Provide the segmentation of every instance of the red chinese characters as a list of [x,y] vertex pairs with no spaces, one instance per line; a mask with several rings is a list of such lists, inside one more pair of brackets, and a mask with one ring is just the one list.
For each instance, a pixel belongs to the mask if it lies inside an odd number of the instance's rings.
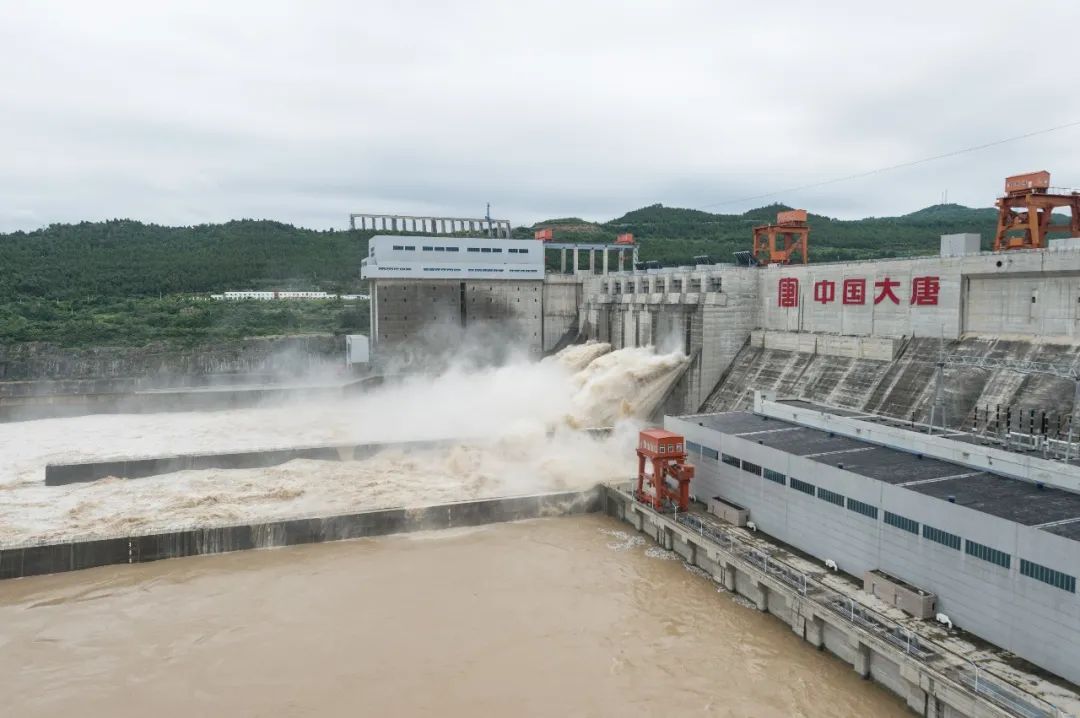
[[814,300],[821,303],[827,303],[835,301],[836,282],[829,280],[821,280],[814,283]]
[[784,277],[779,280],[778,287],[778,306],[785,308],[793,308],[798,306],[798,279],[793,277]]
[[875,287],[881,291],[875,295],[874,304],[876,305],[880,303],[887,297],[891,299],[894,304],[899,304],[899,298],[892,289],[900,286],[900,281],[892,280],[887,276],[882,280],[875,282]]
[[860,305],[865,304],[866,298],[866,279],[850,279],[843,280],[842,297],[842,302],[846,305]]
[[[909,304],[915,306],[935,306],[939,304],[940,286],[940,278],[936,276],[912,277]],[[841,281],[840,296],[843,305],[864,305],[868,303],[868,285],[870,280],[863,278],[846,278]],[[895,305],[902,304],[898,290],[903,282],[886,276],[881,279],[873,282],[875,290],[873,300],[875,306],[888,299]],[[783,277],[778,280],[778,306],[785,308],[798,308],[799,298],[799,279],[795,277]],[[813,301],[823,304],[835,303],[837,297],[837,281],[828,279],[813,281]]]
[[940,288],[940,282],[938,277],[934,276],[926,276],[924,277],[915,277],[912,281],[912,290],[910,303],[913,305],[937,305]]

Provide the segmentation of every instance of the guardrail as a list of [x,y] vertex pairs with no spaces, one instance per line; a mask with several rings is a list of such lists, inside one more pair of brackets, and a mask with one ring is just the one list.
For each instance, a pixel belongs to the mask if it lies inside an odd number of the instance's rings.
[[[674,522],[707,539],[729,553],[745,560],[768,575],[780,580],[798,592],[862,631],[885,641],[921,663],[925,664],[939,657],[951,657],[957,664],[972,663],[975,667],[974,672],[966,667],[943,671],[963,686],[996,705],[1014,714],[1031,718],[1059,718],[1068,715],[1049,702],[1003,680],[943,645],[922,638],[915,632],[891,618],[857,602],[747,540],[722,527],[705,517],[690,513],[674,513]],[[637,503],[631,491],[624,486],[612,487]]]

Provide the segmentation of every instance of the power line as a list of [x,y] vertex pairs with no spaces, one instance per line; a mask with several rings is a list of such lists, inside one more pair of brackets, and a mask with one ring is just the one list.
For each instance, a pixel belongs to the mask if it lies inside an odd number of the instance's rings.
[[1080,126],[1080,119],[1066,124],[1027,133],[933,156],[879,168],[872,170],[814,183],[808,184],[768,193],[734,199],[701,206],[702,209],[762,199],[865,177],[893,170],[917,165],[984,149],[995,146],[1073,127]]

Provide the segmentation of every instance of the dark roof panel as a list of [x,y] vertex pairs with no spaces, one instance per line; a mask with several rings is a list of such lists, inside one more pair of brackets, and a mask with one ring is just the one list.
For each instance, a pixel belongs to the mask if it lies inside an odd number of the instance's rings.
[[[1080,520],[1069,523],[1069,519],[1080,519],[1080,495],[1051,487],[1040,488],[1035,483],[972,469],[961,465],[908,452],[744,411],[682,417],[701,426],[833,466],[841,465],[846,471],[908,489],[941,500],[953,500],[956,504],[1029,526],[1062,521],[1067,522],[1042,529],[1080,542]],[[831,411],[826,407],[817,407],[805,402],[787,402],[792,405]]]

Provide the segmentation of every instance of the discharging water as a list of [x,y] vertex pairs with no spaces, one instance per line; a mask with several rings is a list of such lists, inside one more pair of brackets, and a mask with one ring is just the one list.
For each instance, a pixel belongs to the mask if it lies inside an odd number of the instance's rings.
[[6,687],[3,714],[25,718],[52,716],[90,718],[226,716],[452,716],[507,715],[558,716],[907,716],[903,703],[857,676],[846,664],[810,648],[779,621],[742,606],[677,561],[650,557],[649,546],[604,516],[537,520],[479,528],[121,566],[0,583],[0,674]]
[[[479,369],[453,368],[438,376],[418,376],[370,393],[334,400],[311,401],[227,411],[91,416],[0,424],[0,545],[165,531],[181,526],[218,524],[313,514],[346,513],[384,507],[428,505],[468,499],[585,488],[605,481],[624,480],[633,474],[638,423],[649,415],[681,374],[687,360],[681,353],[657,354],[650,347],[612,351],[609,344],[591,343],[569,348],[546,360]],[[187,471],[135,480],[107,479],[88,484],[45,487],[44,465],[123,457],[256,449],[300,445],[411,441],[453,438],[455,444],[434,449],[391,449],[363,461],[329,462],[299,460],[265,469]],[[612,436],[597,441],[572,428],[619,425]]]

